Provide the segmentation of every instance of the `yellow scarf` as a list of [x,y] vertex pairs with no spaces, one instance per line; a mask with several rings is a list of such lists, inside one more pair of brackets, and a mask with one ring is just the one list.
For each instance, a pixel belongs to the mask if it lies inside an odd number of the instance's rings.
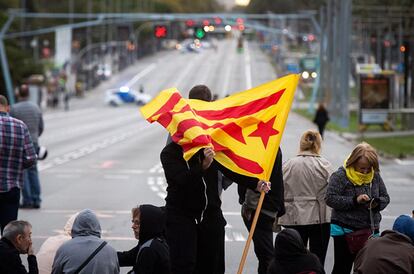
[[346,175],[347,177],[354,185],[359,186],[366,184],[370,184],[371,183],[374,176],[374,171],[372,167],[371,170],[368,174],[361,173],[355,170],[355,168],[351,166],[347,167],[346,168],[346,163],[348,159],[347,158],[344,162],[344,167],[346,171]]

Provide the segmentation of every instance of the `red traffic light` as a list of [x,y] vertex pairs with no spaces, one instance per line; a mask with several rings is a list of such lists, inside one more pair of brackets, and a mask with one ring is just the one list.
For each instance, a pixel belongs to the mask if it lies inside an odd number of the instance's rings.
[[185,23],[187,27],[193,27],[195,23],[194,20],[188,19],[190,20],[186,20]]
[[158,25],[154,27],[154,36],[157,38],[166,38],[167,36],[167,27],[164,25]]

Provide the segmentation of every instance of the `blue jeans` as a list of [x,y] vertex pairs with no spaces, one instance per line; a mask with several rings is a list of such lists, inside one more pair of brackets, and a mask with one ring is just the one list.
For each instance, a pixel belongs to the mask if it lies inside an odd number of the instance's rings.
[[41,201],[40,194],[41,194],[40,183],[38,173],[37,164],[36,164],[27,169],[24,169],[23,174],[23,181],[24,181],[22,193],[23,195],[23,204],[26,205],[40,205]]

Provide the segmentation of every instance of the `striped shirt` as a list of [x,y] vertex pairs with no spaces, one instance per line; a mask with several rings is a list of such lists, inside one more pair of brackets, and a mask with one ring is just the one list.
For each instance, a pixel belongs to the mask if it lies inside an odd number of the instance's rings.
[[34,146],[27,126],[21,121],[11,117],[5,112],[0,112],[0,193],[9,191],[15,187],[22,188],[23,182],[23,169],[31,166],[36,163],[37,158]]

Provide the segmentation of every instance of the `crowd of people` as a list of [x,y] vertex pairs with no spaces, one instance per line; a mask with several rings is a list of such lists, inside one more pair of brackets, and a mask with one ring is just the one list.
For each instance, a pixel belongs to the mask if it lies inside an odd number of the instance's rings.
[[[1,143],[0,166],[0,223],[2,234],[0,241],[0,273],[119,273],[121,267],[133,267],[129,273],[142,274],[191,274],[196,273],[225,274],[225,228],[226,222],[221,209],[221,194],[232,182],[237,184],[242,217],[247,230],[251,229],[254,213],[261,191],[266,194],[253,237],[254,251],[259,262],[257,272],[271,274],[325,273],[324,267],[330,237],[333,237],[334,253],[333,274],[366,273],[414,273],[414,219],[403,214],[395,220],[393,229],[380,232],[381,211],[389,204],[390,198],[381,176],[378,156],[374,148],[366,143],[357,144],[336,172],[328,160],[321,156],[322,144],[321,131],[307,130],[301,136],[298,155],[284,162],[280,147],[268,182],[232,172],[214,160],[215,152],[210,148],[201,149],[188,162],[183,159],[183,148],[169,137],[160,157],[168,187],[165,206],[139,205],[131,209],[132,229],[138,244],[129,251],[117,251],[101,238],[101,226],[96,214],[90,209],[83,210],[70,217],[65,227],[65,234],[47,239],[35,257],[32,245],[30,223],[16,219],[23,179],[24,170],[36,164],[36,149],[30,129],[21,121],[10,116],[6,97],[0,96]],[[207,101],[213,100],[208,86],[198,85],[189,90],[189,98]],[[22,264],[19,254],[27,254],[28,272]],[[273,234],[279,226],[283,227],[273,243]],[[15,163],[11,169],[6,163],[12,158]],[[31,203],[41,202],[35,198]]]

